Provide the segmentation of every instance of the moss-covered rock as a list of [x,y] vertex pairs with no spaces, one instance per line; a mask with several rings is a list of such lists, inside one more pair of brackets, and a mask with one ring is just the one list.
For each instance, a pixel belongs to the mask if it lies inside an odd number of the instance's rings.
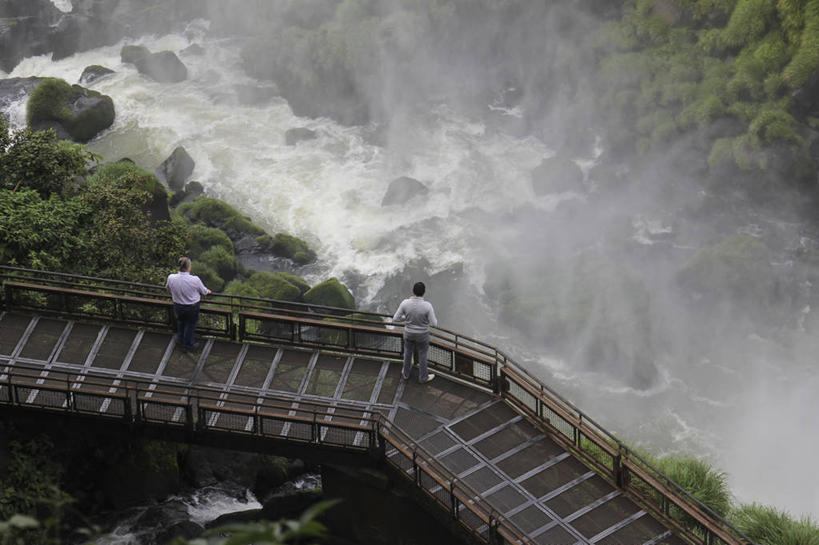
[[273,273],[260,271],[252,274],[246,283],[250,286],[258,293],[260,297],[271,299],[286,301],[300,301],[302,297],[302,291],[298,286],[290,282],[287,277],[279,273]]
[[337,278],[333,277],[318,284],[306,292],[303,296],[304,301],[311,304],[349,309],[355,309],[355,301],[352,295],[349,291]]
[[170,206],[175,207],[182,204],[194,201],[196,198],[204,193],[204,189],[201,183],[196,181],[192,181],[187,183],[183,189],[174,193],[169,202]]
[[238,269],[238,264],[232,252],[228,251],[224,246],[214,246],[204,251],[198,256],[197,261],[206,265],[213,270],[225,281],[229,281],[236,277]]
[[190,230],[191,238],[188,254],[193,259],[197,258],[206,251],[215,247],[222,247],[228,254],[233,255],[234,251],[233,243],[227,235],[219,229],[208,227],[202,224],[196,224],[191,226]]
[[113,100],[109,97],[77,85],[70,85],[61,79],[47,78],[31,92],[27,106],[27,123],[34,129],[54,128],[61,135],[65,135],[78,142],[87,142],[112,125],[115,117]]
[[238,279],[230,281],[224,289],[224,293],[232,295],[247,297],[261,298],[262,296],[257,290],[246,281]]
[[210,227],[218,228],[225,232],[231,240],[235,242],[246,235],[260,236],[265,234],[263,230],[257,226],[248,218],[242,215],[234,208],[221,200],[204,196],[199,196],[193,202],[180,205],[177,209],[183,216],[193,223],[200,223]]
[[256,238],[262,252],[271,253],[276,256],[289,258],[297,264],[301,265],[309,263],[315,260],[316,256],[315,252],[302,239],[283,233],[277,233],[274,237],[264,234]]

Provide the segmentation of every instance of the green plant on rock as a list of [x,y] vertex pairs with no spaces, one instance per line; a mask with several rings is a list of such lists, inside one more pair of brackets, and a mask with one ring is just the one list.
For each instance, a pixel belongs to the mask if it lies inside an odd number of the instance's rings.
[[302,291],[299,286],[291,282],[289,278],[281,273],[272,273],[261,271],[252,274],[247,282],[251,286],[258,292],[260,297],[277,300],[288,301],[301,301]]
[[234,241],[246,235],[259,236],[265,234],[262,229],[253,224],[251,220],[241,214],[233,207],[221,200],[204,196],[199,196],[192,202],[180,205],[177,210],[186,218],[193,223],[199,223],[222,230]]
[[743,505],[731,513],[730,520],[743,533],[760,545],[819,545],[819,527],[810,517],[804,517],[800,520],[794,520],[785,512],[774,508],[753,503]]
[[225,286],[225,281],[215,270],[206,264],[198,261],[192,261],[190,273],[199,276],[204,285],[213,292],[216,293],[222,292]]
[[204,264],[215,271],[223,280],[228,281],[232,280],[236,276],[238,268],[238,264],[233,254],[227,250],[222,246],[215,246],[198,255],[197,262]]
[[261,246],[263,251],[271,253],[278,256],[288,258],[301,265],[306,264],[315,260],[316,256],[315,252],[309,248],[306,242],[294,236],[283,233],[277,233],[275,236],[263,235],[256,238],[256,242]]
[[41,122],[53,120],[65,120],[71,116],[71,111],[65,104],[74,92],[71,86],[66,81],[56,78],[47,78],[32,91],[27,103],[26,118],[28,125],[32,125]]
[[305,302],[317,305],[326,306],[349,309],[355,309],[355,302],[353,297],[348,290],[337,278],[333,277],[318,284],[306,292],[303,297]]
[[[70,85],[62,79],[47,78],[32,91],[27,104],[27,123],[31,126],[55,121],[60,123],[74,139],[84,142],[94,137],[100,128],[112,126],[115,115],[114,105],[112,99],[96,91],[86,89],[78,85]],[[88,99],[99,101],[98,107],[88,109],[84,111],[73,112],[66,104]]]
[[202,224],[195,224],[190,227],[190,231],[191,239],[187,255],[194,259],[197,258],[206,251],[215,247],[222,247],[229,255],[234,255],[234,245],[228,236],[220,229],[208,227]]

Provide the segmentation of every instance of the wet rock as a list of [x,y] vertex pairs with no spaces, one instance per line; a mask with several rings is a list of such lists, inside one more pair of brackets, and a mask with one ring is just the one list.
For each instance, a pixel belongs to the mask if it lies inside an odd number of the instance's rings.
[[195,166],[195,162],[187,152],[183,146],[177,146],[168,158],[155,170],[155,174],[159,180],[173,191],[180,191],[185,187],[185,183],[192,173]]
[[386,193],[382,200],[381,206],[399,205],[405,203],[413,198],[425,195],[429,192],[429,189],[419,181],[411,177],[403,176],[390,182]]
[[195,181],[191,181],[184,186],[183,190],[174,193],[169,201],[169,205],[173,207],[195,200],[195,198],[204,193],[204,189],[201,183]]
[[298,142],[312,140],[317,138],[317,132],[304,127],[288,129],[285,133],[285,144],[291,146],[297,144]]
[[158,545],[164,545],[172,543],[177,538],[181,538],[187,540],[193,539],[198,537],[204,532],[205,528],[201,525],[195,522],[188,520],[181,520],[158,532],[155,539]]
[[583,174],[580,168],[574,161],[562,156],[554,156],[545,159],[531,172],[532,184],[535,195],[539,196],[554,193],[560,193],[570,191],[583,192]]
[[[188,506],[183,502],[179,500],[171,500],[149,507],[134,523],[132,529],[135,533],[143,531],[157,532],[158,529],[169,529],[183,521],[189,520]],[[157,539],[156,542],[163,543]]]
[[193,44],[179,52],[184,55],[188,55],[199,56],[204,55],[205,51],[201,45],[197,44]]
[[62,80],[48,78],[42,81],[31,93],[28,105],[28,123],[34,130],[53,128],[62,137],[69,137],[78,142],[87,142],[112,125],[115,117],[113,99],[98,92],[76,85],[71,86]]
[[240,105],[255,106],[265,104],[278,95],[278,87],[273,84],[265,84],[261,83],[250,85],[238,85],[234,87],[237,99]]
[[0,79],[0,111],[5,112],[11,105],[19,102],[32,92],[43,80],[43,78],[32,77],[28,78],[14,78]]
[[172,51],[165,51],[152,53],[144,46],[125,45],[121,51],[121,62],[134,64],[140,73],[161,83],[177,83],[187,79],[187,68]]
[[114,71],[106,67],[98,65],[92,65],[85,68],[80,76],[79,83],[82,85],[88,85],[102,78],[115,73]]

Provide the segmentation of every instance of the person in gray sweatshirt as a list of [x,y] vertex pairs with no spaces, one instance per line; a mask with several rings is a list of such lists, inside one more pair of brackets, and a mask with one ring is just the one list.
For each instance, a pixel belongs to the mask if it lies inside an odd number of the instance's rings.
[[404,331],[403,335],[404,343],[402,378],[408,381],[411,371],[413,354],[417,348],[419,358],[419,383],[423,384],[431,381],[435,378],[434,374],[428,373],[427,364],[427,357],[430,335],[429,328],[437,326],[437,320],[432,305],[424,300],[425,286],[422,282],[416,282],[413,287],[413,296],[402,301],[393,317],[393,321],[404,321]]

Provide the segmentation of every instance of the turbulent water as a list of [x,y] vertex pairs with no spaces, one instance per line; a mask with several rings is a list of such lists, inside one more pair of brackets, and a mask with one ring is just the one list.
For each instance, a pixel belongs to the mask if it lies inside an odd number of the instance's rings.
[[[75,83],[85,67],[97,63],[117,71],[90,86],[114,99],[117,113],[116,125],[88,146],[107,160],[129,157],[150,170],[160,164],[178,144],[184,146],[197,163],[193,178],[201,182],[208,193],[233,204],[271,232],[286,231],[308,240],[320,255],[321,265],[306,271],[309,281],[335,275],[354,282],[357,299],[364,305],[377,306],[376,295],[387,277],[400,271],[409,260],[423,259],[441,271],[460,263],[474,292],[481,296],[488,238],[514,240],[519,234],[506,231],[504,220],[524,209],[550,215],[565,200],[584,205],[585,197],[570,193],[536,197],[528,173],[552,152],[539,138],[512,136],[440,105],[421,116],[396,120],[386,135],[369,127],[343,127],[327,119],[298,118],[284,100],[274,98],[258,106],[241,105],[236,90],[261,87],[240,70],[238,42],[209,38],[205,22],[193,22],[183,34],[139,39],[153,51],[167,49],[177,52],[190,71],[188,80],[177,84],[158,84],[139,75],[133,66],[120,63],[121,43],[54,62],[48,56],[23,60],[9,76],[55,76]],[[737,365],[716,359],[684,364],[661,362],[658,384],[649,390],[634,389],[608,375],[578,370],[560,360],[520,349],[516,353],[536,373],[621,438],[659,452],[686,452],[705,456],[729,473],[731,485],[741,501],[756,501],[819,517],[819,480],[811,468],[817,439],[814,418],[819,412],[819,377],[813,364],[788,361],[763,339],[750,336],[744,349],[753,356]],[[400,176],[412,176],[430,187],[429,195],[403,208],[380,206],[389,181]],[[509,351],[519,342],[502,336],[501,329],[474,326],[465,317],[457,324],[442,324],[476,334]],[[636,218],[633,224],[635,240],[647,242],[647,234],[663,232],[657,220]],[[318,139],[285,146],[285,130],[303,126],[318,132]],[[24,102],[10,112],[14,124],[24,124]],[[479,298],[471,308],[472,314],[494,314]],[[591,148],[585,156],[576,158],[585,169],[592,164],[597,152]],[[201,56],[184,50],[195,42],[205,48]]]

